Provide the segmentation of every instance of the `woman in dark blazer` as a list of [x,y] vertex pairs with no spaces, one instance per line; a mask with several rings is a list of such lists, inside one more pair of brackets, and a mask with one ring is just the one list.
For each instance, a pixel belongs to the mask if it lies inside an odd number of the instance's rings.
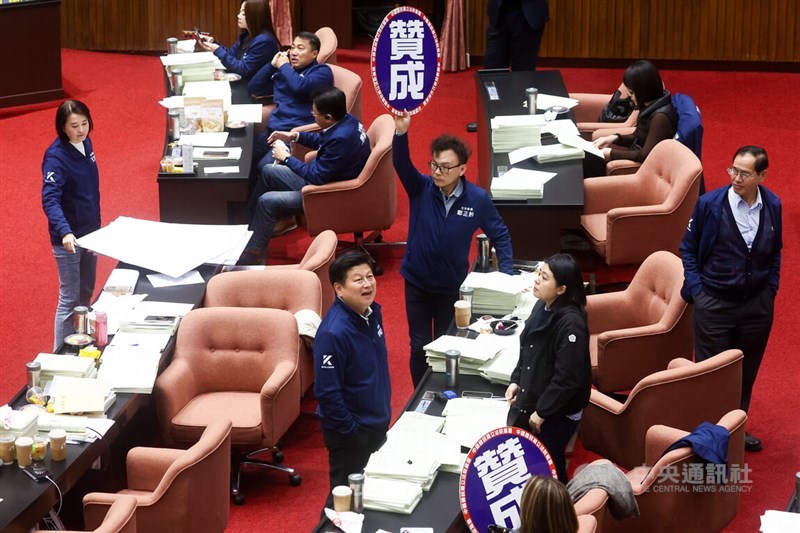
[[574,257],[568,254],[558,254],[546,259],[534,286],[534,295],[539,299],[526,323],[520,338],[520,357],[505,395],[511,406],[508,417],[508,424],[532,431],[547,448],[557,469],[559,480],[567,482],[565,451],[566,445],[577,428],[582,411],[589,401],[591,386],[591,367],[589,351],[589,335],[585,309],[586,299],[580,268]]

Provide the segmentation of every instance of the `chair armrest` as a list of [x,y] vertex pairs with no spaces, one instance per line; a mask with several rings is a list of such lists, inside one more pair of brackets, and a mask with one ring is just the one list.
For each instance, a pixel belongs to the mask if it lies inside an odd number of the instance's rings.
[[174,359],[156,380],[153,390],[154,402],[159,406],[157,410],[162,437],[168,442],[172,442],[171,425],[173,419],[198,393],[196,381],[191,367],[187,361],[180,359]]
[[126,462],[127,482],[128,488],[133,490],[153,492],[162,480],[169,467],[181,456],[187,452],[185,450],[161,448],[137,447],[130,450],[127,456]]
[[619,317],[626,315],[627,299],[624,291],[588,295],[585,309],[589,320],[589,333],[594,334],[617,329],[619,326]]
[[[575,122],[596,122],[606,104],[610,101],[613,95],[611,94],[585,93],[569,93],[569,98],[575,99],[579,101],[579,105],[573,108],[573,112],[575,116]],[[599,123],[607,126],[609,123]]]
[[[689,434],[688,432],[664,425],[653,425],[647,431],[645,439],[645,465],[650,466],[655,465],[664,453],[668,446]],[[687,450],[692,450],[688,447]]]
[[617,160],[612,160],[607,162],[606,167],[606,172],[608,176],[635,174],[643,164],[638,162],[630,160],[619,159]]
[[287,360],[279,362],[263,386],[260,393],[262,405],[267,404],[271,404],[292,381],[294,374],[298,372],[297,362]]
[[584,191],[584,214],[591,214],[604,213],[623,206],[636,206],[643,203],[643,196],[646,191],[641,190],[640,181],[636,176],[626,175],[622,176],[612,176],[588,178],[583,181]]
[[625,409],[625,405],[595,389],[591,389],[590,404],[595,406],[608,413],[618,415]]
[[84,526],[87,531],[92,531],[97,529],[101,526],[107,515],[112,505],[119,500],[132,497],[124,494],[114,493],[93,492],[86,494],[83,498],[83,504]]
[[265,271],[278,270],[297,270],[298,268],[297,264],[287,264],[283,265],[268,265],[265,267]]
[[673,369],[687,366],[691,366],[695,364],[694,362],[685,358],[675,358],[670,361],[668,365],[667,369]]

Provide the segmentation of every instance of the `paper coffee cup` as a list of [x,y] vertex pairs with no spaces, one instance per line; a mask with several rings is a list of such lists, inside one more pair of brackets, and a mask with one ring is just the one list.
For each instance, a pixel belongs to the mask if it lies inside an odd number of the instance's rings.
[[14,447],[15,437],[9,434],[0,436],[0,464],[9,465],[13,463],[15,458],[15,451]]
[[51,452],[51,457],[52,461],[62,461],[66,459],[67,452],[66,441],[66,431],[62,429],[54,429],[49,432]]
[[341,485],[336,487],[332,490],[334,509],[337,512],[345,512],[350,511],[352,491],[348,486]]
[[455,321],[457,329],[464,329],[468,327],[471,319],[471,302],[464,300],[459,300],[454,303],[455,315]]
[[29,437],[20,437],[16,439],[15,444],[18,466],[21,468],[28,466],[32,463],[32,455],[33,439]]

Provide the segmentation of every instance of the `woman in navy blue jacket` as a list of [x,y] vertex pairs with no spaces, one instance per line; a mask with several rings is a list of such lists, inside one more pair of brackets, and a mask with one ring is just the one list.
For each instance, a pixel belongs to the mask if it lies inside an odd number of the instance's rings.
[[240,75],[245,79],[249,79],[262,67],[270,61],[279,50],[279,46],[274,34],[274,30],[268,0],[247,0],[242,3],[237,18],[237,23],[241,32],[235,43],[229,49],[215,42],[213,37],[208,36],[204,37],[201,43],[202,48],[213,53],[218,57],[227,70]]
[[94,129],[89,109],[84,103],[76,100],[66,100],[58,107],[55,124],[58,137],[45,152],[42,165],[43,180],[42,205],[48,220],[51,244],[58,268],[60,287],[54,327],[54,350],[58,348],[65,337],[74,331],[72,320],[73,308],[78,305],[89,305],[94,289],[97,259],[93,253],[77,246],[76,240],[100,228],[100,204],[99,177],[95,154],[88,134]]
[[520,336],[520,357],[505,395],[511,405],[507,423],[534,432],[549,451],[561,481],[567,483],[565,448],[576,429],[583,409],[589,402],[591,387],[591,370],[587,316],[585,310],[586,299],[580,268],[575,258],[568,254],[558,254],[546,259],[534,288],[534,295],[539,299]]

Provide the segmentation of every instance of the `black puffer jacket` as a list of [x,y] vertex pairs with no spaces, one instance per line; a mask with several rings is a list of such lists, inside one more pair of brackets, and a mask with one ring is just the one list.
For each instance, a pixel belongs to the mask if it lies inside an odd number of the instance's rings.
[[591,387],[591,366],[589,350],[589,335],[585,310],[571,303],[557,299],[551,311],[546,311],[544,301],[538,301],[522,332],[519,362],[511,377],[511,382],[520,385],[515,407],[531,413],[535,411],[544,419],[556,415],[570,415],[578,412],[588,405]]

